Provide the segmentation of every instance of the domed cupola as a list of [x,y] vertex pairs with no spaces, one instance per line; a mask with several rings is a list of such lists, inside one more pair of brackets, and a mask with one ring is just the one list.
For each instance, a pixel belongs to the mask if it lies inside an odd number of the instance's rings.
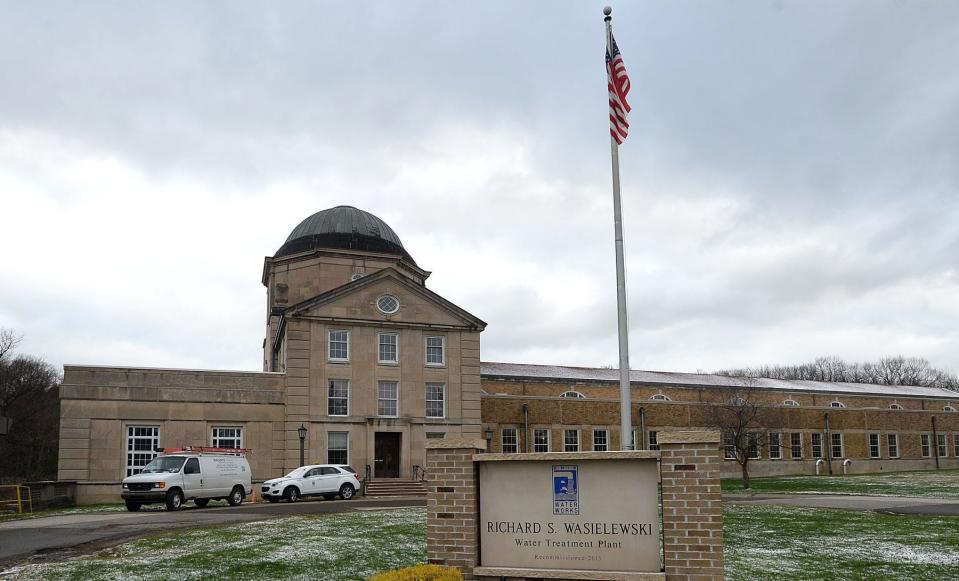
[[320,248],[368,251],[400,255],[415,266],[415,263],[392,228],[377,216],[351,206],[338,206],[314,213],[296,226],[276,254],[276,258]]

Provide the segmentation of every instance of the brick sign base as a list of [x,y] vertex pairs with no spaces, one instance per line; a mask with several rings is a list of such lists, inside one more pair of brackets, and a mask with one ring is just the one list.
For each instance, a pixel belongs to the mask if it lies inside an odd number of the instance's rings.
[[710,431],[659,432],[660,456],[659,468],[662,487],[663,573],[616,573],[582,570],[512,570],[483,568],[479,562],[479,501],[478,468],[473,456],[486,451],[486,441],[477,439],[440,439],[427,441],[426,466],[428,493],[427,508],[427,562],[459,568],[466,579],[521,579],[528,578],[619,580],[647,580],[656,579],[669,581],[720,580],[724,578],[719,433]]

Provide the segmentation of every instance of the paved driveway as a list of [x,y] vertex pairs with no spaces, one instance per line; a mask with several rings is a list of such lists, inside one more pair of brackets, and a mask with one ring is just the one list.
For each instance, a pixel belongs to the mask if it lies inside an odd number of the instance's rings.
[[731,504],[764,505],[780,505],[819,508],[831,508],[880,512],[892,514],[959,516],[959,499],[878,496],[809,494],[757,494],[753,495],[723,494],[724,503]]
[[118,543],[136,537],[163,532],[176,528],[237,523],[269,519],[284,516],[337,513],[350,511],[426,505],[426,498],[391,498],[371,500],[359,499],[348,501],[305,501],[292,504],[279,503],[244,504],[238,507],[223,506],[200,509],[190,506],[178,512],[157,511],[84,513],[0,522],[0,566],[38,555],[65,556],[94,547]]

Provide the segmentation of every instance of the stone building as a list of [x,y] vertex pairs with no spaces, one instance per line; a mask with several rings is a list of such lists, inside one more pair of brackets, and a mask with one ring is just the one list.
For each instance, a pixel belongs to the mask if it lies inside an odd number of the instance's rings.
[[[632,371],[632,375],[632,424],[637,448],[657,448],[657,434],[662,431],[713,427],[710,408],[734,395],[749,392],[752,399],[768,409],[770,422],[751,455],[750,470],[752,475],[816,474],[818,460],[820,472],[836,474],[959,467],[959,392],[921,387],[736,378],[717,375]],[[484,433],[494,451],[558,451],[619,449],[619,370],[484,362],[481,366]],[[727,448],[723,476],[738,476],[740,471],[733,449]]]
[[[119,480],[148,463],[158,447],[209,446],[248,448],[255,481],[282,475],[299,464],[301,426],[307,429],[303,445],[308,462],[348,463],[375,479],[413,479],[424,464],[426,438],[487,437],[493,450],[520,451],[618,449],[618,378],[616,370],[480,362],[480,335],[487,323],[426,288],[429,272],[418,266],[393,230],[377,216],[342,205],[316,213],[298,225],[273,257],[265,257],[261,279],[267,291],[263,347],[263,372],[248,372],[65,365],[61,396],[59,479],[77,481],[80,502],[116,500]],[[959,466],[959,393],[927,388],[758,380],[759,392],[769,406],[781,409],[769,445],[756,450],[755,473],[815,473],[817,459],[823,456],[837,473],[845,468],[854,472]],[[633,371],[633,418],[638,446],[655,448],[659,430],[707,426],[705,410],[735,387],[737,379],[720,376]],[[723,469],[736,474],[735,461]]]

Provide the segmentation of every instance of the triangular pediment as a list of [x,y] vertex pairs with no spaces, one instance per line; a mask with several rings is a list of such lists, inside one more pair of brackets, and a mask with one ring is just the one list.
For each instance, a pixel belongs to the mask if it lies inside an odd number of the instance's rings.
[[[421,285],[392,269],[387,268],[287,308],[284,313],[292,316],[344,321],[360,321],[389,324],[414,325],[428,325],[482,330],[487,325],[483,321]],[[397,298],[399,305],[395,313],[384,313],[377,307],[380,298],[388,295]]]

